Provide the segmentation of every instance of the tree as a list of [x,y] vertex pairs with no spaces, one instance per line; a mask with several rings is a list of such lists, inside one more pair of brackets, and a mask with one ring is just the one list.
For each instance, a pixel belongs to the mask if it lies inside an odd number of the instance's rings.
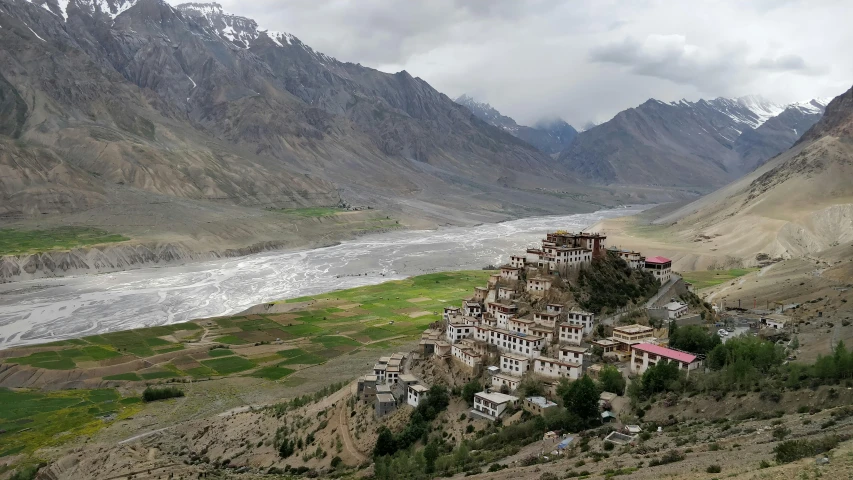
[[396,442],[393,434],[388,427],[383,425],[379,430],[379,435],[374,449],[373,456],[375,457],[379,457],[387,455],[393,455],[397,449]]
[[473,380],[464,385],[462,390],[461,395],[464,400],[469,404],[467,405],[473,405],[475,395],[482,390],[482,386],[480,384],[477,380]]
[[539,377],[532,375],[527,375],[520,383],[518,390],[524,397],[537,396],[542,396],[544,393],[544,383]]
[[423,453],[425,461],[425,467],[424,471],[428,474],[433,473],[435,469],[435,462],[439,456],[439,451],[438,444],[434,441],[430,441],[427,445]]
[[564,397],[564,406],[571,412],[577,415],[583,422],[587,424],[594,419],[597,419],[599,415],[599,409],[598,405],[599,397],[599,392],[593,380],[586,375],[570,384]]
[[789,345],[789,346],[791,350],[795,350],[799,348],[800,344],[797,336],[794,336],[791,341]]
[[602,390],[620,395],[624,394],[626,383],[625,379],[616,367],[609,365],[603,368],[599,374],[599,382]]
[[279,447],[279,456],[282,458],[287,458],[291,456],[294,452],[295,448],[294,442],[287,438],[285,438],[281,443]]
[[683,327],[678,327],[674,322],[670,322],[669,345],[672,348],[681,350],[697,354],[705,354],[713,350],[716,346],[722,344],[718,335],[709,333],[705,327],[694,325]]

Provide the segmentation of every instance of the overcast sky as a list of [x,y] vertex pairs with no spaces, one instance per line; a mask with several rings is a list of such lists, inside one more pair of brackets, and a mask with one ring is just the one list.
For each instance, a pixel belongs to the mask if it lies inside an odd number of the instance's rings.
[[227,12],[254,18],[264,28],[290,32],[315,49],[338,58],[391,72],[404,69],[453,98],[465,92],[527,125],[542,118],[560,116],[579,128],[588,121],[604,122],[618,112],[654,97],[665,101],[759,94],[778,103],[837,96],[853,85],[851,6],[849,0],[655,1],[481,0],[219,0]]

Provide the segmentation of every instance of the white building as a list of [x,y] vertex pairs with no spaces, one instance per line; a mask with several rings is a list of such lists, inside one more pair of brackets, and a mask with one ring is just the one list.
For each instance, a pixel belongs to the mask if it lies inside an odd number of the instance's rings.
[[668,319],[676,319],[687,314],[688,312],[688,305],[681,302],[676,301],[672,301],[664,305],[663,308],[666,310]]
[[521,355],[509,353],[502,353],[500,356],[500,368],[501,372],[521,376],[530,370],[530,360],[528,357]]
[[519,277],[520,268],[515,267],[506,265],[501,267],[501,279],[508,281],[518,281]]
[[546,312],[550,314],[562,314],[564,310],[564,305],[562,304],[552,304],[554,303],[546,305]]
[[553,358],[540,356],[534,359],[534,372],[545,377],[554,378],[565,378],[573,380],[577,380],[581,376],[582,366],[581,364],[570,362],[566,362]]
[[553,342],[554,332],[554,328],[541,325],[535,325],[530,327],[530,334],[536,336],[542,337],[545,344],[549,344]]
[[760,320],[760,324],[764,327],[773,329],[778,330],[784,330],[789,317],[777,314],[773,314],[771,315],[763,316]]
[[508,326],[508,320],[514,317],[518,310],[516,305],[507,305],[495,302],[487,305],[488,312],[495,317],[498,327],[506,329]]
[[495,420],[501,417],[507,408],[517,405],[518,401],[518,397],[513,396],[500,393],[496,393],[478,392],[474,398],[474,407],[472,410],[473,413],[491,420]]
[[508,320],[507,325],[507,329],[511,331],[529,334],[531,333],[530,328],[535,325],[533,320],[527,319],[517,318],[513,317]]
[[510,266],[520,269],[525,267],[526,260],[525,256],[512,255],[510,258]]
[[580,310],[571,310],[567,315],[567,323],[575,325],[579,325],[583,327],[585,335],[589,335],[592,332],[594,324],[594,315],[593,313]]
[[470,348],[462,345],[454,344],[452,347],[452,356],[463,364],[472,369],[480,365],[482,361],[481,355]]
[[523,378],[520,377],[503,373],[498,373],[491,376],[491,381],[492,387],[499,390],[505,385],[510,392],[517,390]]
[[541,277],[537,277],[531,278],[527,280],[527,290],[531,296],[538,297],[544,296],[547,291],[551,289],[551,279],[546,277]]
[[672,263],[670,259],[660,256],[653,257],[645,258],[645,270],[650,272],[659,280],[662,285],[666,283],[670,280]]
[[451,323],[447,324],[446,337],[449,343],[456,343],[462,339],[472,335],[476,327],[473,325],[466,323]]
[[410,406],[417,407],[420,401],[426,397],[428,390],[425,386],[418,384],[413,385],[409,385],[408,389],[407,402]]
[[544,341],[542,337],[509,331],[509,330],[484,326],[479,326],[475,332],[475,338],[497,347],[499,351],[503,352],[514,353],[530,357],[534,357],[539,355]]
[[566,362],[582,364],[587,351],[587,347],[573,346],[559,346],[559,359]]
[[566,322],[559,325],[559,340],[561,343],[565,343],[573,345],[580,345],[584,334],[584,326],[571,324]]
[[499,287],[497,296],[499,300],[511,300],[516,293],[514,289],[506,287]]
[[463,302],[463,311],[465,316],[476,317],[480,317],[483,312],[483,307],[479,302],[467,300]]
[[462,314],[461,308],[457,307],[450,306],[446,306],[444,309],[443,319],[447,322],[451,317],[458,316]]
[[647,343],[640,343],[632,346],[631,353],[631,372],[637,374],[643,374],[650,366],[654,366],[661,361],[666,361],[675,362],[679,368],[688,372],[696,369],[701,366],[701,362],[698,357],[692,354]]
[[387,364],[378,363],[374,365],[373,371],[374,377],[375,375],[379,383],[385,383]]
[[556,313],[540,312],[533,313],[533,320],[540,325],[549,327],[553,328],[556,324],[559,319],[560,314]]

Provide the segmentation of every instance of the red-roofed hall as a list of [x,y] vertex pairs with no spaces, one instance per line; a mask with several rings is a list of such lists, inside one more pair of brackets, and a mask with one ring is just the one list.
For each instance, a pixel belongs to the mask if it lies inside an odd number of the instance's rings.
[[697,368],[703,363],[695,355],[685,352],[647,343],[632,345],[631,358],[631,372],[638,374],[642,374],[650,367],[656,365],[660,360],[676,362],[680,368],[688,372]]
[[666,257],[658,256],[648,257],[645,260],[644,269],[654,275],[662,285],[668,282],[671,277],[671,273],[672,261]]

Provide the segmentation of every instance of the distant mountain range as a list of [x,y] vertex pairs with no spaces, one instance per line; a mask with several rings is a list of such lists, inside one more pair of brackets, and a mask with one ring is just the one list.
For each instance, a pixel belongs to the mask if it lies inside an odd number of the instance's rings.
[[800,135],[821,118],[826,101],[814,100],[804,104],[779,106],[756,95],[734,99],[718,98],[711,100],[664,102],[652,99],[637,107],[620,112],[612,120],[583,131],[559,156],[559,161],[569,169],[585,178],[598,183],[707,187],[722,185],[744,174],[793,145]]
[[538,122],[534,127],[518,125],[516,121],[510,117],[504,115],[487,103],[479,102],[467,95],[463,95],[454,100],[459,104],[468,108],[475,116],[492,125],[502,129],[530,144],[544,153],[549,154],[559,153],[569,146],[578,134],[576,129],[561,119],[556,119]]
[[[732,183],[675,211],[657,219],[655,223],[671,226],[665,235],[689,243],[710,240],[728,255],[745,259],[747,264],[756,264],[759,258],[788,258],[833,251],[847,262],[853,237],[853,107],[853,88],[826,104],[824,115],[800,136],[792,132],[788,138],[798,137],[794,146]],[[790,106],[786,110],[757,128],[756,133],[766,126],[767,130],[778,133],[784,129],[769,124],[777,118],[780,125],[790,125],[803,116],[825,109],[823,101]]]

